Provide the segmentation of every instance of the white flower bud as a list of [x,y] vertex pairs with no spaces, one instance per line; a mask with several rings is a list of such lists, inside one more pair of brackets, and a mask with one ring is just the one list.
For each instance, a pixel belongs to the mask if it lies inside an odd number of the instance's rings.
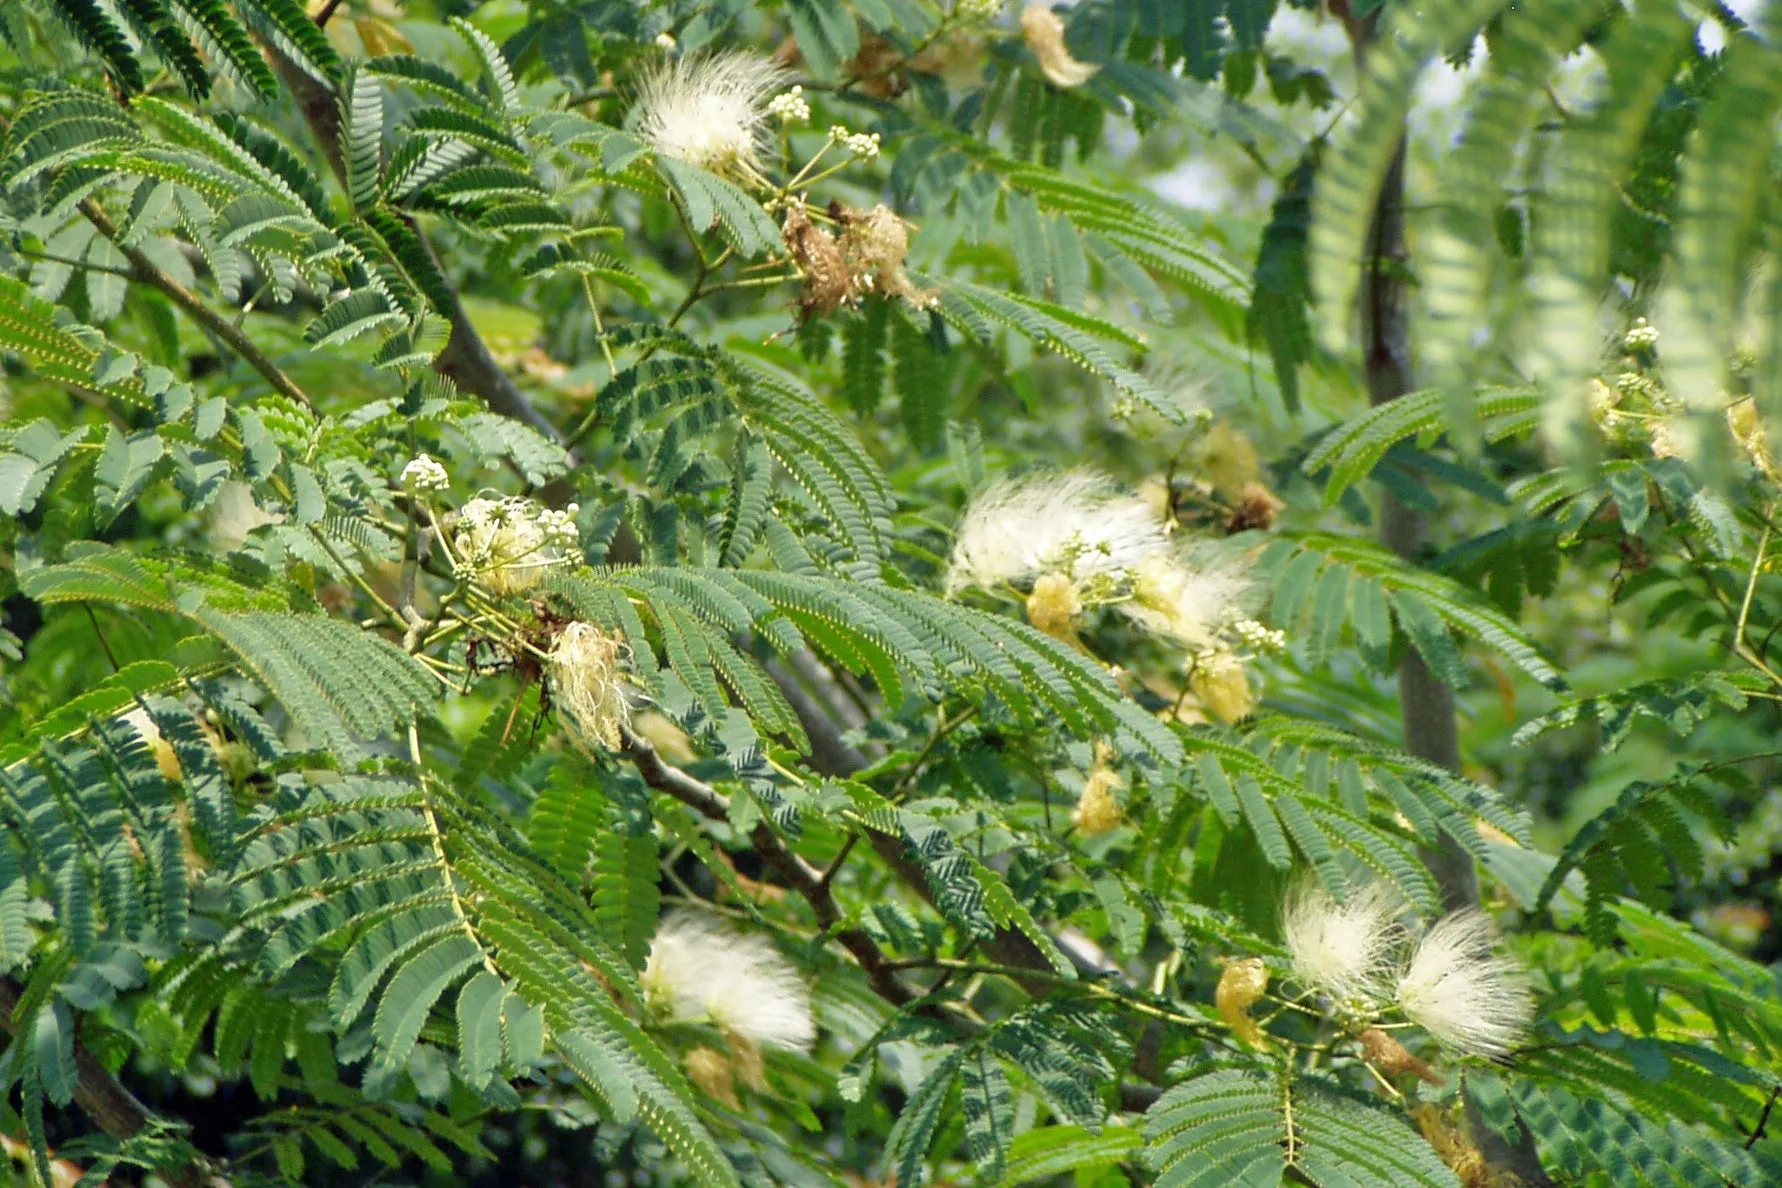
[[1640,316],[1624,336],[1624,348],[1629,351],[1649,350],[1656,346],[1659,339],[1659,331],[1649,324],[1646,318]]

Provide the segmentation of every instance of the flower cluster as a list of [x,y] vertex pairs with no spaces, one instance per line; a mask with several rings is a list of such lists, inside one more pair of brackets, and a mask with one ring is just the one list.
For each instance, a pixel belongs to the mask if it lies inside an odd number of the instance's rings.
[[1096,746],[1095,759],[1072,814],[1072,824],[1084,836],[1095,836],[1109,832],[1120,824],[1121,810],[1115,794],[1123,782],[1112,766],[1113,750],[1105,742]]
[[1352,891],[1341,905],[1319,884],[1309,880],[1291,887],[1282,906],[1282,930],[1296,978],[1305,986],[1330,997],[1339,1007],[1367,1014],[1388,997],[1394,953],[1404,938],[1396,903],[1383,885],[1376,883]]
[[1454,1050],[1495,1058],[1507,1056],[1527,1030],[1533,1010],[1526,973],[1517,962],[1496,952],[1493,932],[1488,917],[1475,909],[1453,914],[1430,927],[1396,986],[1397,999],[1406,1016],[1440,1042]]
[[1631,353],[1649,351],[1655,348],[1659,339],[1659,332],[1643,317],[1638,317],[1623,337],[1623,348]]
[[1337,1013],[1352,1021],[1369,1022],[1388,1004],[1394,1001],[1405,1016],[1442,1045],[1457,1052],[1491,1058],[1507,1057],[1528,1029],[1533,1011],[1526,974],[1517,962],[1498,953],[1489,919],[1476,909],[1457,912],[1430,926],[1406,963],[1402,957],[1408,938],[1392,895],[1377,883],[1351,891],[1341,905],[1319,885],[1308,882],[1291,889],[1283,904],[1282,929],[1296,979],[1308,989],[1328,997]]
[[789,90],[773,98],[767,105],[766,110],[767,114],[785,123],[808,123],[811,117],[811,110],[800,85],[795,85]]
[[782,227],[783,238],[805,279],[798,304],[806,318],[830,313],[844,305],[854,305],[872,292],[902,300],[919,310],[933,306],[935,295],[918,289],[904,270],[904,260],[909,250],[909,225],[884,203],[864,211],[836,204],[830,213],[843,232],[839,237],[814,222],[803,202],[796,201],[789,205]]
[[1220,720],[1227,723],[1236,723],[1250,716],[1256,708],[1256,695],[1250,684],[1242,658],[1230,649],[1217,648],[1199,651],[1192,659],[1189,674],[1189,686],[1196,698]]
[[427,454],[421,453],[406,464],[400,473],[399,482],[404,489],[415,492],[433,492],[446,490],[451,482],[444,466]]
[[982,492],[970,504],[961,519],[947,579],[949,595],[972,587],[993,590],[1009,584],[1027,584],[1046,574],[1063,574],[1081,591],[1110,588],[1130,579],[1143,566],[1163,572],[1171,557],[1164,522],[1144,499],[1118,494],[1104,476],[1082,468],[1062,473],[1001,481]]
[[1248,958],[1228,962],[1215,989],[1215,1006],[1223,1021],[1246,1043],[1259,1048],[1266,1044],[1266,1035],[1258,1021],[1249,1013],[1250,1009],[1265,993],[1269,978],[1266,964],[1261,958]]
[[593,741],[611,751],[621,747],[623,728],[628,724],[631,690],[622,672],[624,648],[622,640],[586,622],[571,622],[559,635],[549,657],[547,669],[555,702],[565,713],[574,727],[573,736],[580,742]]
[[467,502],[459,511],[452,536],[460,575],[477,578],[492,593],[499,596],[519,593],[537,586],[548,568],[569,561],[559,547],[574,540],[574,526],[566,520],[573,512],[553,513],[524,498],[476,499]]
[[1233,632],[1243,645],[1259,653],[1282,652],[1286,647],[1286,639],[1284,631],[1277,629],[1271,629],[1254,619],[1239,619],[1232,627]]
[[954,11],[961,20],[982,22],[993,20],[1000,15],[1004,5],[1004,0],[957,0]]
[[573,519],[579,511],[579,504],[570,501],[563,509],[544,509],[537,514],[537,522],[548,544],[559,547],[574,547],[579,541],[579,532]]
[[707,170],[751,174],[759,171],[758,153],[767,115],[767,102],[784,80],[784,70],[769,59],[742,51],[683,58],[663,64],[641,80],[636,107],[636,133],[654,152]]
[[1037,629],[1077,646],[1076,621],[1088,607],[1111,605],[1146,630],[1171,639],[1187,649],[1191,688],[1202,704],[1225,721],[1236,721],[1253,712],[1255,701],[1238,647],[1264,652],[1284,647],[1284,637],[1239,613],[1251,585],[1246,575],[1227,565],[1191,562],[1170,540],[1172,525],[1152,499],[1119,493],[1105,477],[1087,469],[997,482],[973,500],[961,519],[946,581],[949,596],[968,588],[998,590],[1026,585],[1028,619]]

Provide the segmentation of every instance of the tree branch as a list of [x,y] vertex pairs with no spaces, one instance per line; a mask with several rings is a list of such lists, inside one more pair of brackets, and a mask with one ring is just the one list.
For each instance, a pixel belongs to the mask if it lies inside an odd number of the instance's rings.
[[[877,944],[863,929],[840,926],[844,916],[821,872],[790,848],[765,820],[751,830],[748,839],[770,868],[811,906],[821,928],[834,934],[865,972],[876,994],[900,1009],[914,1002],[917,996],[896,978],[894,967]],[[664,761],[650,743],[626,730],[622,733],[624,748],[649,786],[676,798],[710,820],[729,820],[729,800],[709,785]]]
[[[464,391],[480,398],[493,411],[524,423],[554,441],[562,440],[558,429],[535,408],[497,361],[468,317],[454,289],[450,308],[438,311],[449,321],[450,335],[443,351],[434,362],[434,369]],[[292,95],[337,178],[345,177],[339,142],[340,118],[337,97],[296,65],[273,45],[264,47],[280,77]],[[431,242],[413,218],[401,214],[426,252],[438,263]]]
[[[1361,346],[1371,404],[1378,406],[1400,398],[1415,388],[1408,295],[1409,251],[1406,236],[1406,138],[1403,129],[1374,209],[1361,288]],[[1458,773],[1461,757],[1453,689],[1436,677],[1416,648],[1408,648],[1397,672],[1405,750]],[[1510,1170],[1522,1184],[1551,1185],[1526,1129],[1512,1143],[1484,1124],[1471,1094],[1462,1092],[1470,1128],[1490,1165]],[[1480,906],[1479,876],[1471,855],[1446,833],[1435,848],[1423,848],[1422,855],[1449,910]],[[1386,492],[1381,498],[1380,540],[1398,556],[1416,563],[1425,543],[1429,517]],[[1357,19],[1344,2],[1331,8],[1345,22],[1359,72],[1364,72],[1370,47],[1378,31],[1379,11]]]
[[[1403,134],[1382,185],[1373,216],[1361,292],[1361,344],[1371,404],[1378,406],[1400,398],[1416,387],[1411,348],[1408,299],[1409,255],[1405,231],[1405,139]],[[1406,751],[1458,772],[1461,761],[1453,691],[1433,674],[1419,652],[1408,648],[1397,673]],[[1477,873],[1470,854],[1444,834],[1437,849],[1426,850],[1424,857],[1450,910],[1480,904]],[[1427,514],[1406,505],[1388,491],[1381,497],[1380,524],[1381,542],[1402,558],[1415,562],[1423,547],[1428,525]],[[1377,14],[1349,24],[1359,66],[1365,66],[1367,48],[1375,35]]]
[[157,266],[138,248],[119,242],[117,225],[91,197],[80,202],[81,213],[122,253],[133,267],[133,279],[159,290],[206,329],[218,337],[265,378],[281,394],[313,410],[313,402],[274,362],[237,327],[207,306],[200,297]]
[[[105,1133],[120,1142],[130,1139],[159,1120],[77,1039],[74,1046],[77,1079],[73,1094],[74,1103]],[[220,1177],[208,1174],[193,1162],[182,1167],[158,1170],[167,1181],[178,1188],[200,1188],[228,1184]],[[22,998],[22,987],[10,977],[0,977],[0,1027],[15,1037],[15,1013]]]
[[[845,741],[835,719],[839,716],[852,717],[856,708],[849,703],[838,703],[833,714],[817,701],[816,694],[775,663],[767,669],[800,720],[811,745],[811,767],[822,774],[844,779],[869,766],[869,756]],[[1034,941],[1017,929],[998,927],[984,947],[1001,964],[1049,976],[1053,971],[1051,963]],[[934,906],[926,875],[919,864],[908,858],[903,841],[894,837],[870,832],[865,836],[879,857],[904,882]],[[816,690],[841,698],[842,692],[834,678],[812,681]],[[1100,973],[1082,962],[1068,945],[1060,947],[1084,973]],[[1029,994],[1044,993],[1045,983],[1030,980],[1020,983]],[[816,658],[797,658],[802,672],[822,668]]]

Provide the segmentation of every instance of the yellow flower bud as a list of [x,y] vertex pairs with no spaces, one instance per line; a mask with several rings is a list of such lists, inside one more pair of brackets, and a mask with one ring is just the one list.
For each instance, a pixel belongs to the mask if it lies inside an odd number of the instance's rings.
[[1214,490],[1228,501],[1235,502],[1241,498],[1246,487],[1261,480],[1261,465],[1256,448],[1244,432],[1223,421],[1212,426],[1200,447],[1202,476]]
[[1083,63],[1071,55],[1064,41],[1064,27],[1060,18],[1041,0],[1036,0],[1023,11],[1021,23],[1024,40],[1032,51],[1049,81],[1061,88],[1072,88],[1083,85],[1100,69],[1099,65]]
[[1234,653],[1221,651],[1203,655],[1196,659],[1190,678],[1190,686],[1196,697],[1222,721],[1233,724],[1250,715],[1256,707],[1256,697],[1249,684],[1242,660]]
[[1261,1047],[1266,1044],[1266,1036],[1257,1022],[1249,1014],[1250,1007],[1262,997],[1270,978],[1265,964],[1261,958],[1249,958],[1230,962],[1226,965],[1215,992],[1215,1005],[1221,1018],[1241,1040],[1252,1046]]
[[1068,577],[1061,573],[1048,573],[1037,579],[1027,600],[1026,609],[1029,622],[1038,630],[1066,642],[1075,644],[1077,638],[1074,621],[1083,611],[1083,605],[1078,591]]
[[730,1060],[713,1048],[703,1046],[690,1050],[683,1059],[689,1081],[703,1094],[733,1110],[741,1108],[736,1092],[734,1072]]
[[1121,823],[1121,810],[1114,793],[1120,784],[1120,779],[1111,768],[1098,764],[1091,772],[1085,783],[1072,816],[1073,823],[1079,832],[1086,836],[1095,836],[1111,831]]

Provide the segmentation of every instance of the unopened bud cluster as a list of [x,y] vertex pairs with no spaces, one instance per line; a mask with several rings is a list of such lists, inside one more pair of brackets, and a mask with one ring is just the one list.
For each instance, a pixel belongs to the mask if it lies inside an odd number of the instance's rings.
[[1257,652],[1283,652],[1287,646],[1284,630],[1271,629],[1254,619],[1242,619],[1233,624],[1232,630],[1243,645]]
[[443,491],[449,487],[449,476],[444,466],[423,452],[407,463],[399,475],[399,482],[404,489],[416,492],[430,492]]
[[880,136],[876,133],[854,133],[842,125],[834,125],[830,131],[830,137],[833,142],[840,144],[856,158],[869,159],[877,157],[881,150]]
[[769,115],[786,123],[808,123],[811,116],[811,110],[800,85],[795,85],[790,90],[775,97],[767,105],[766,110]]
[[545,509],[538,513],[537,522],[548,544],[560,547],[571,547],[578,543],[580,535],[573,519],[579,510],[579,504],[571,502],[562,509]]
[[1649,324],[1646,318],[1640,316],[1626,333],[1623,342],[1624,348],[1630,352],[1648,351],[1656,347],[1659,337],[1659,331]]

